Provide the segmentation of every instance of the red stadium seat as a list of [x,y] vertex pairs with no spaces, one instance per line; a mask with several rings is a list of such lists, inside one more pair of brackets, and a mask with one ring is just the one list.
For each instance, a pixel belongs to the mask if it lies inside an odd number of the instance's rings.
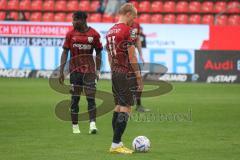
[[97,0],[93,0],[90,5],[90,11],[94,12],[98,11],[97,10],[100,6],[100,2]]
[[235,26],[240,25],[240,17],[237,13],[236,15],[233,15],[229,16],[228,21],[228,25],[234,25]]
[[81,2],[80,0],[79,6],[79,10],[84,11],[90,11],[90,2],[87,0],[82,0]]
[[202,24],[206,24],[213,25],[214,23],[214,16],[211,14],[206,14],[208,15],[203,15],[202,20]]
[[6,12],[0,12],[0,20],[4,20],[6,16]]
[[202,4],[201,8],[201,12],[208,13],[212,13],[213,11],[213,9],[214,5],[212,1],[204,1]]
[[141,13],[142,12],[150,12],[150,2],[145,0],[146,1],[141,1],[139,4],[139,9],[137,10]]
[[19,8],[19,1],[17,0],[9,0],[8,2],[7,9],[10,10],[18,10]]
[[217,13],[226,11],[227,5],[225,1],[220,1],[216,2],[216,4],[214,6],[214,12]]
[[66,16],[66,17],[65,21],[68,22],[72,22],[72,13],[68,13]]
[[149,17],[152,17],[148,14],[141,14],[139,17],[138,22],[141,23],[150,23],[151,18]]
[[10,12],[10,17],[14,19],[14,20],[18,20],[18,12]]
[[102,18],[102,22],[108,23],[112,23],[114,20],[113,16],[107,14],[103,14]]
[[0,0],[0,10],[6,10],[7,8],[7,0]]
[[33,0],[31,3],[31,10],[36,11],[41,11],[42,9],[42,0]]
[[54,13],[50,12],[45,12],[43,15],[42,20],[46,22],[53,22],[54,20]]
[[45,0],[43,4],[43,10],[48,11],[54,11],[54,7],[55,3],[54,0]]
[[228,5],[228,12],[231,13],[240,13],[240,2],[238,1],[231,1],[233,2],[229,2]]
[[194,12],[199,13],[201,9],[201,3],[198,1],[191,1],[189,4],[189,12]]
[[102,17],[100,13],[94,13],[90,15],[88,19],[89,22],[101,22],[102,20],[101,21]]
[[79,9],[79,5],[78,0],[71,0],[67,2],[67,10],[70,11],[78,11]]
[[31,1],[29,0],[23,0],[21,1],[20,1],[19,5],[19,9],[22,10],[30,10],[31,6],[30,8],[31,4]]
[[197,14],[192,14],[194,15],[190,15],[189,20],[189,24],[200,24],[201,22],[201,16]]
[[58,11],[66,11],[66,8],[67,4],[65,0],[59,0],[55,1],[55,10]]
[[129,2],[132,3],[138,11],[139,9],[139,3],[136,1],[134,0]]
[[24,12],[26,19],[29,20],[30,18],[30,12]]
[[174,14],[166,14],[164,17],[164,23],[167,24],[174,24],[175,22],[175,18],[176,18]]
[[186,1],[179,1],[176,6],[176,12],[181,12],[185,13],[188,12],[188,2]]
[[41,0],[32,0],[31,5],[31,10],[36,11],[41,11],[43,8],[43,1]]
[[61,22],[65,22],[66,14],[64,13],[56,13],[54,16],[54,21]]
[[170,0],[169,1],[165,1],[163,8],[164,8],[164,12],[175,12],[175,2]]
[[188,15],[184,14],[178,14],[176,18],[176,24],[187,24],[188,22]]
[[151,4],[151,12],[155,13],[160,12],[164,11],[163,10],[163,2],[161,1],[153,1]]
[[216,21],[216,25],[223,26],[227,25],[227,21],[228,19],[226,15],[221,15],[217,17]]
[[160,14],[153,14],[151,17],[151,23],[162,23],[163,19],[163,16]]
[[40,12],[32,12],[30,16],[30,21],[42,21],[42,13]]

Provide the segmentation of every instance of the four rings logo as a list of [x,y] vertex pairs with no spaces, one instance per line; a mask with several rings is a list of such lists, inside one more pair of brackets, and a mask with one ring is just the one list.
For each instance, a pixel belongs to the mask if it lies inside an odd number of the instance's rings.
[[92,47],[92,45],[88,44],[75,44],[77,43],[73,44],[73,48],[78,48],[80,50],[90,50]]

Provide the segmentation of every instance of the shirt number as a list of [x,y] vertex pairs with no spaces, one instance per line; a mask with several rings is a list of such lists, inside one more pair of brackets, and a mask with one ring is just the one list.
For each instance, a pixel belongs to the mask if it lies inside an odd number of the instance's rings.
[[110,36],[112,37],[108,37],[108,42],[109,46],[108,44],[109,51],[111,55],[111,56],[115,56],[117,53],[116,54],[116,49],[115,36]]

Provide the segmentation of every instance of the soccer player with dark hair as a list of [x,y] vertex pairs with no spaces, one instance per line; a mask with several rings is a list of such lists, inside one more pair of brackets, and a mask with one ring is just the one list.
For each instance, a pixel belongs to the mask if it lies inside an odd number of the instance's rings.
[[133,151],[124,146],[122,142],[121,138],[126,128],[130,112],[131,112],[131,107],[133,104],[133,96],[131,90],[130,79],[128,79],[129,73],[133,71],[136,75],[139,90],[143,89],[142,88],[142,80],[138,65],[137,60],[135,53],[134,39],[136,36],[135,32],[132,31],[130,27],[137,15],[137,11],[135,7],[130,3],[126,3],[122,5],[119,11],[119,22],[114,25],[107,33],[106,37],[107,41],[106,47],[108,52],[109,61],[112,73],[112,89],[115,103],[115,107],[112,119],[113,137],[112,144],[110,150],[111,153],[132,154]]
[[[73,133],[80,133],[78,122],[78,118],[80,94],[84,90],[88,104],[88,108],[90,123],[89,133],[94,135],[97,131],[96,122],[96,107],[95,98],[96,88],[96,84],[95,80],[99,78],[100,69],[101,63],[101,57],[102,45],[100,41],[100,36],[98,32],[91,27],[87,26],[87,13],[78,11],[73,13],[73,29],[66,34],[66,38],[63,46],[63,50],[61,58],[60,76],[59,80],[62,85],[64,81],[64,69],[67,59],[69,50],[70,52],[70,63],[69,67],[70,71],[70,82],[72,86],[71,93],[72,93],[71,100],[71,113],[72,125]],[[93,52],[94,48],[96,52],[96,58],[94,62]]]

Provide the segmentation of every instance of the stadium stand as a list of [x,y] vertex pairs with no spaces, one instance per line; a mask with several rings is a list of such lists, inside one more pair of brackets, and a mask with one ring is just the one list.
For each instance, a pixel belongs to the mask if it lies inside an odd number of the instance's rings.
[[[239,25],[240,23],[239,17],[240,11],[240,4],[239,0],[129,0],[130,3],[133,3],[138,10],[139,14],[138,21],[141,23],[159,23],[174,24],[172,23],[181,24],[194,24],[227,25]],[[100,6],[100,0],[0,0],[0,20],[4,20],[10,17],[10,19],[14,20],[18,20],[17,12],[25,12],[29,21],[61,21],[70,22],[72,19],[72,12],[79,10],[88,12],[90,22],[113,22],[117,20],[117,15],[111,15],[111,16],[104,14],[98,13],[97,11]]]
[[53,11],[54,10],[54,6],[55,2],[54,0],[45,0],[43,4],[43,10],[46,11]]
[[46,12],[43,14],[42,21],[48,22],[52,22],[54,19],[54,14],[51,12]]
[[155,23],[158,24],[163,23],[163,18],[162,14],[155,14],[151,15],[151,23]]
[[176,18],[176,24],[187,24],[188,22],[188,15],[186,14],[178,14]]

